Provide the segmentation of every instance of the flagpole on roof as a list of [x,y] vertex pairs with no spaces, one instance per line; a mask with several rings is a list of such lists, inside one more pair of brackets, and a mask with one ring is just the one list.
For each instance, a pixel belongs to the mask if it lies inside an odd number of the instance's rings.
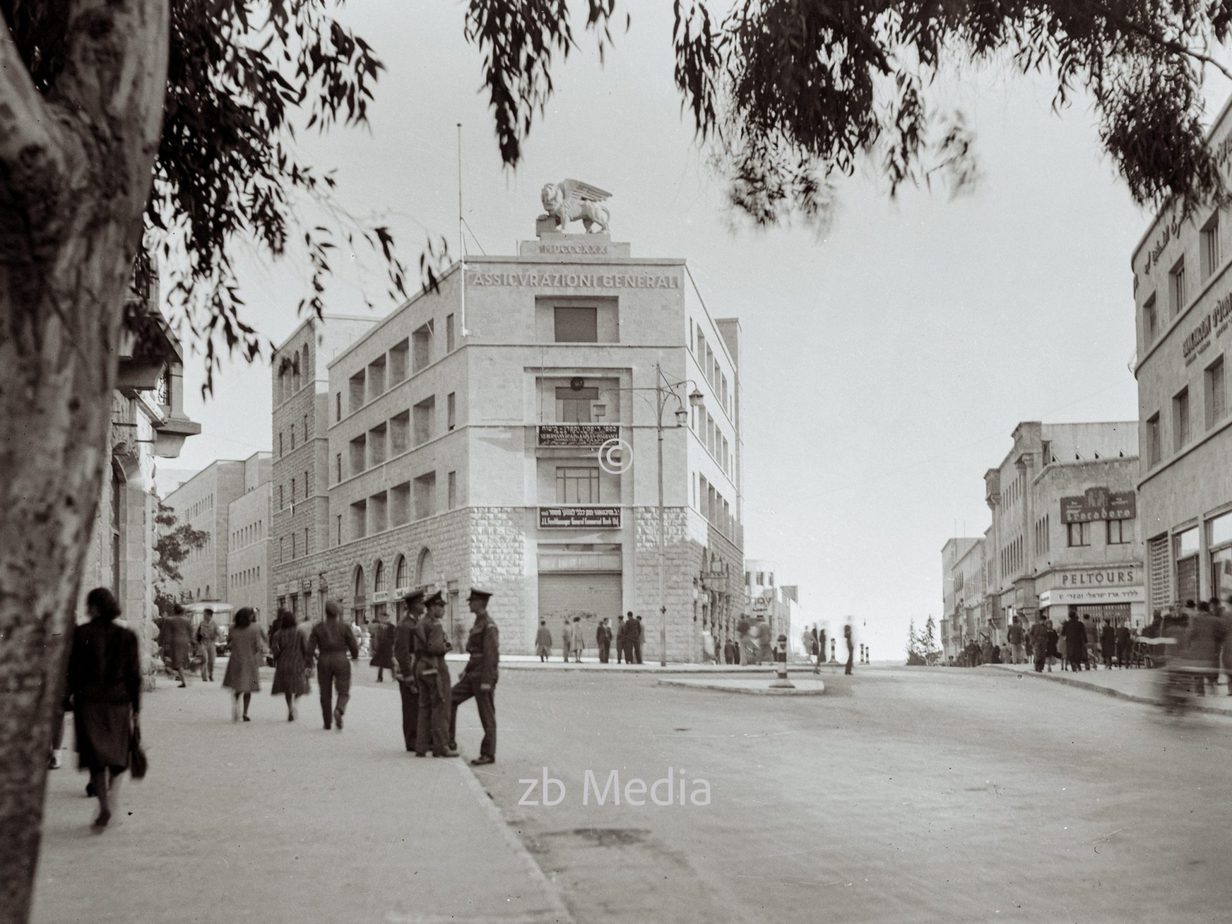
[[460,336],[464,339],[468,334],[466,319],[466,293],[465,278],[466,266],[464,256],[465,252],[462,181],[462,123],[456,124],[457,136],[458,197],[458,258],[460,265]]

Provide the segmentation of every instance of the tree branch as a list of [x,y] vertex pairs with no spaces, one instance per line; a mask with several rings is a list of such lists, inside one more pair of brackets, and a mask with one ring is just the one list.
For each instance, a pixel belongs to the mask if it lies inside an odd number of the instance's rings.
[[1090,7],[1121,28],[1143,38],[1162,49],[1215,68],[1225,77],[1232,81],[1232,69],[1204,52],[1191,48],[1183,43],[1154,32],[1124,15],[1095,0],[1091,0]]
[[22,190],[30,180],[36,178],[32,174],[50,169],[58,172],[63,166],[63,153],[58,142],[58,130],[45,100],[36,89],[17,48],[7,24],[0,17],[0,168],[9,176],[5,185],[15,192]]

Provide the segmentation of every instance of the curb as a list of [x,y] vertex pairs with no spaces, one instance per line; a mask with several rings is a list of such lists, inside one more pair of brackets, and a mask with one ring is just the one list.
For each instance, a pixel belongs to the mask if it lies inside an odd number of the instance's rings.
[[664,679],[658,681],[658,685],[671,686],[690,689],[702,689],[750,695],[773,696],[818,696],[824,694],[825,690],[824,682],[816,681],[819,687],[799,688],[747,687],[715,682],[693,681],[682,679]]
[[[558,887],[546,874],[531,855],[473,771],[468,767],[463,758],[455,758],[455,765],[462,780],[462,785],[469,788],[502,832],[508,846],[524,865],[530,880],[540,886],[552,906],[546,918],[542,916],[510,918],[513,922],[542,922],[546,920],[574,924],[575,920],[565,903]],[[449,918],[441,920],[456,920]]]
[[[1062,676],[1057,676],[1053,673],[1038,673],[1033,670],[1025,671],[1013,670],[1005,668],[993,668],[991,672],[999,674],[1013,674],[1018,677],[1029,676],[1121,699],[1153,706],[1160,704],[1157,699],[1123,691]],[[1191,703],[1186,706],[1186,711],[1199,712],[1232,717],[1232,708],[1216,707]]]

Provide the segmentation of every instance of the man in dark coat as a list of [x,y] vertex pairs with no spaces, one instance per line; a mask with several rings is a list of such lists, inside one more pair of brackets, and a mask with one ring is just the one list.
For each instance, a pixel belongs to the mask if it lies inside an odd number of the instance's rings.
[[1213,614],[1207,601],[1201,601],[1191,615],[1185,638],[1187,656],[1194,665],[1194,692],[1205,696],[1207,683],[1211,686],[1213,693],[1219,672],[1219,654],[1225,638],[1225,627],[1221,620]]
[[377,682],[383,682],[383,671],[389,669],[392,674],[393,662],[393,649],[396,631],[394,627],[389,624],[387,615],[383,612],[378,617],[377,623],[374,627],[371,643],[371,666],[378,667]]
[[1116,639],[1115,632],[1109,620],[1105,620],[1103,626],[1100,631],[1100,644],[1101,658],[1105,668],[1111,669],[1113,660],[1116,650]]
[[643,663],[642,652],[642,647],[644,636],[644,628],[641,616],[636,616],[634,623],[634,630],[632,640],[632,653],[635,661],[638,665]]
[[414,672],[413,657],[415,650],[417,624],[424,611],[424,591],[414,589],[405,598],[406,612],[395,631],[393,653],[394,661],[393,674],[398,683],[401,700],[402,726],[405,747],[408,752],[416,750],[418,733],[418,684]]
[[601,621],[596,634],[600,663],[609,663],[610,650],[613,636],[613,632],[605,616]]
[[624,617],[618,614],[618,622],[615,631],[615,644],[618,664],[622,663],[624,654],[624,646],[625,624]]
[[417,756],[425,757],[430,742],[435,757],[457,757],[457,751],[448,747],[449,728],[446,708],[450,695],[450,677],[445,655],[450,646],[441,623],[446,604],[441,592],[437,592],[425,600],[426,614],[419,619],[415,631],[415,673],[418,686],[418,714],[416,724],[417,733],[415,751]]
[[469,763],[476,766],[495,763],[497,727],[494,700],[494,691],[498,678],[499,648],[499,630],[487,613],[487,603],[493,594],[473,587],[468,597],[468,605],[475,618],[466,643],[469,660],[451,694],[451,711],[449,729],[449,749],[456,750],[456,718],[458,706],[469,699],[475,698],[484,734],[480,748],[480,756]]
[[1079,619],[1076,612],[1071,612],[1068,619],[1062,626],[1061,634],[1064,638],[1066,643],[1066,658],[1070,663],[1072,669],[1077,670],[1085,657],[1087,638],[1086,628]]
[[1116,630],[1115,637],[1116,651],[1116,655],[1119,667],[1124,668],[1131,662],[1132,638],[1131,631],[1127,623],[1122,623]]
[[1040,612],[1037,618],[1037,622],[1031,626],[1030,631],[1031,648],[1034,656],[1034,668],[1036,672],[1043,672],[1047,658],[1048,640],[1048,630],[1045,613]]

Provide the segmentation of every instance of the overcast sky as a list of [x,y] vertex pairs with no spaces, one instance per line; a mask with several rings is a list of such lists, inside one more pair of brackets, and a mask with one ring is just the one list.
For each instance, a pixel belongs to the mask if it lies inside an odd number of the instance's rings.
[[[412,266],[428,233],[456,241],[456,122],[463,122],[464,214],[487,253],[515,253],[515,241],[532,237],[541,184],[572,176],[611,191],[612,238],[631,242],[635,257],[686,257],[713,316],[740,316],[743,330],[745,556],[778,562],[779,583],[799,583],[807,615],[835,627],[850,613],[876,659],[902,657],[909,619],[941,615],[941,546],[951,534],[981,535],[988,521],[981,474],[1005,456],[1016,422],[1134,419],[1136,387],[1128,366],[1135,347],[1130,252],[1148,224],[1099,150],[1094,118],[1084,102],[1055,116],[1048,83],[992,67],[943,82],[945,102],[964,110],[976,132],[983,181],[975,195],[954,201],[919,190],[892,201],[867,171],[840,185],[841,206],[829,236],[820,241],[808,230],[732,231],[719,183],[699,157],[672,82],[670,3],[622,3],[634,19],[601,66],[590,42],[554,73],[558,91],[546,117],[537,121],[516,174],[502,169],[481,86],[481,55],[463,41],[461,4],[369,2],[347,6],[348,17],[388,65],[371,112],[372,132],[342,131],[301,143],[318,165],[338,168],[340,198],[354,214],[383,214]],[[201,360],[186,358],[187,411],[204,426],[172,467],[193,468],[271,447],[269,368],[227,364],[211,401],[200,401]],[[248,259],[241,277],[254,326],[277,342],[298,323],[294,307],[306,288],[306,264],[296,259],[272,268]],[[362,286],[383,314],[391,309],[378,263],[365,258],[341,263],[328,310],[363,312]],[[1209,94],[1213,116],[1228,88],[1215,84]]]

